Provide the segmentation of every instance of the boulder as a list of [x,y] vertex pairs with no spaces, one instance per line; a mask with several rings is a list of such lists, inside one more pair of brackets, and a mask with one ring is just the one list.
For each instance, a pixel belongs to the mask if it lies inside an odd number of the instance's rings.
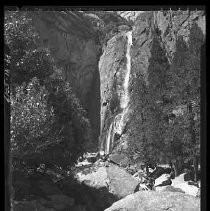
[[107,169],[107,173],[109,181],[109,187],[111,192],[119,198],[122,198],[130,194],[134,193],[139,183],[139,182],[123,169],[115,165],[110,165]]
[[[158,185],[159,187],[164,186],[171,185],[172,183],[171,179],[168,179],[162,182],[162,183]],[[157,187],[157,186],[156,185],[156,187]]]
[[88,173],[90,174],[86,174],[80,173],[82,172],[77,173],[77,177],[80,182],[84,182],[86,184],[91,187],[98,188],[103,187],[107,187],[107,172],[105,167],[101,167],[99,168],[95,171]]
[[110,207],[105,210],[106,211],[124,211],[122,210],[131,211],[163,211],[167,210],[180,211],[199,211],[200,209],[200,199],[195,197],[176,192],[163,192],[147,191],[140,192],[142,191],[140,191],[138,192],[130,195],[116,202]]
[[179,188],[185,192],[185,193],[189,195],[196,196],[198,194],[199,190],[199,188],[193,185],[190,185],[186,182],[178,184],[177,184],[173,187]]
[[165,168],[158,166],[155,168],[155,170],[148,176],[154,179],[156,179],[162,175],[163,174],[170,174],[171,172],[171,168]]
[[193,182],[187,181],[189,182],[185,181],[184,177],[186,173],[182,173],[184,174],[181,174],[177,177],[174,179],[172,179],[172,186],[174,186],[174,187],[182,189],[185,193],[191,195],[196,196],[199,189],[199,186],[196,182],[196,184]]
[[118,153],[114,154],[111,154],[109,157],[109,161],[115,164],[125,167],[129,164],[129,160],[128,159],[125,155],[121,154],[117,154]]
[[[155,180],[155,182],[154,186],[164,186],[164,184],[167,185],[169,185],[172,183],[170,179],[169,180],[170,175],[168,174],[164,174],[162,175]],[[169,182],[170,184],[168,184]]]

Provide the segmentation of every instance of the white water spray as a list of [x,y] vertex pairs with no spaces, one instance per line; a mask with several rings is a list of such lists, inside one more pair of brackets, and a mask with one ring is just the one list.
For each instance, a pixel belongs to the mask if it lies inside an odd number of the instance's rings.
[[129,81],[131,68],[131,58],[130,51],[132,44],[132,31],[130,31],[126,33],[128,41],[127,42],[127,48],[126,57],[127,61],[126,68],[126,73],[124,82],[123,86],[124,90],[124,94],[122,98],[121,106],[124,110],[128,105],[129,101],[129,93],[128,89],[129,85]]
[[112,131],[113,121],[110,125],[107,138],[106,142],[106,146],[105,153],[108,154],[109,154],[111,146],[111,140],[112,142],[111,137],[111,133]]

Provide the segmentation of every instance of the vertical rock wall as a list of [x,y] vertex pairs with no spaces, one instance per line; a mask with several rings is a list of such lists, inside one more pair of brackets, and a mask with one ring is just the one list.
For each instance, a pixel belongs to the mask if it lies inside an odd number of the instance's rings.
[[133,21],[132,32],[132,45],[129,49],[129,53],[130,59],[129,63],[130,69],[128,78],[128,33],[129,27],[119,27],[117,33],[106,44],[103,44],[103,54],[99,55],[101,47],[98,42],[96,33],[91,25],[80,12],[42,12],[34,14],[34,23],[40,35],[40,45],[49,48],[58,66],[60,66],[64,79],[70,82],[77,95],[88,112],[92,127],[95,133],[95,143],[100,133],[100,138],[99,149],[103,151],[106,149],[106,153],[112,152],[112,150],[121,150],[125,149],[129,141],[129,127],[130,115],[134,102],[130,101],[124,107],[121,100],[125,99],[125,81],[127,81],[126,90],[127,95],[126,99],[130,99],[132,95],[132,81],[141,73],[147,85],[149,83],[148,78],[148,70],[151,53],[152,43],[155,36],[160,38],[162,48],[166,49],[166,56],[170,65],[175,51],[176,41],[178,36],[182,36],[187,43],[188,41],[190,29],[193,23],[197,23],[205,36],[205,16],[204,11],[152,11],[144,12],[140,11],[128,12],[118,12],[123,17]]
[[[160,46],[166,50],[166,57],[170,64],[173,58],[173,56],[176,50],[176,43],[178,36],[182,36],[186,42],[188,42],[191,26],[195,23],[199,26],[204,34],[205,36],[205,16],[204,11],[147,11],[149,12],[137,13],[134,18],[133,13],[130,14],[134,23],[132,31],[133,44],[130,51],[131,57],[131,67],[129,83],[129,94],[132,95],[132,80],[137,77],[138,74],[142,75],[147,85],[149,83],[148,78],[148,68],[150,63],[152,43],[155,37],[159,37],[161,41]],[[100,136],[101,144],[101,150],[105,150],[107,145],[107,141],[110,142],[110,136],[112,141],[110,152],[115,151],[120,151],[124,150],[129,142],[129,126],[128,122],[131,121],[130,114],[132,111],[132,107],[123,108],[128,110],[124,112],[119,103],[122,98],[123,82],[125,80],[126,72],[126,49],[127,41],[125,36],[126,32],[121,32],[111,39],[108,43],[100,59],[99,65],[99,69],[101,77],[101,138]],[[123,119],[123,131],[117,134],[117,130],[110,129],[110,125],[116,128],[122,118],[123,113],[125,115]],[[136,102],[129,101],[129,106]],[[126,18],[129,19],[129,13],[126,13]],[[112,104],[114,100],[115,103],[114,110]]]
[[34,12],[32,16],[35,26],[40,36],[39,43],[41,47],[45,47],[49,49],[57,65],[60,69],[64,79],[70,83],[74,91],[85,109],[87,110],[88,114],[94,134],[95,143],[98,143],[99,130],[100,126],[100,80],[98,70],[98,63],[100,52],[100,46],[97,41],[97,36],[85,18],[80,13],[71,11],[65,12],[51,11],[53,12]]

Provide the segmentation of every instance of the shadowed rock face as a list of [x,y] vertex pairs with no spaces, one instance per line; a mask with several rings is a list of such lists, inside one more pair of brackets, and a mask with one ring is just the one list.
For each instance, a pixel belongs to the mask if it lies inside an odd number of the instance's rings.
[[95,136],[96,142],[99,135],[100,119],[100,80],[98,72],[98,63],[100,51],[99,50],[100,47],[97,41],[97,36],[87,19],[80,13],[76,11],[72,12],[71,11],[65,12],[51,11],[53,12],[33,12],[32,16],[34,24],[40,36],[39,45],[42,47],[47,47],[50,51],[58,67],[60,67],[63,78],[70,83],[85,109],[87,110]]

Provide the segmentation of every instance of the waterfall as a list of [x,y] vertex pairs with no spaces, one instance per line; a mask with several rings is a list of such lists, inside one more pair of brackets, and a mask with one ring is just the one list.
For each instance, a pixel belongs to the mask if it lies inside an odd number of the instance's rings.
[[124,96],[122,98],[121,106],[124,110],[128,105],[129,101],[129,93],[128,89],[129,85],[129,81],[131,68],[131,58],[130,51],[132,44],[132,31],[130,31],[126,33],[127,39],[128,40],[127,43],[127,48],[126,57],[127,61],[126,68],[126,73],[124,82],[123,86],[124,92]]
[[120,134],[122,134],[124,127],[124,119],[125,115],[128,111],[128,107],[129,99],[130,101],[128,86],[129,88],[129,81],[131,69],[131,58],[130,51],[132,44],[132,31],[130,31],[126,33],[127,39],[127,46],[126,57],[127,61],[126,66],[126,73],[124,82],[123,87],[124,91],[124,95],[122,96],[121,103],[121,107],[123,110],[119,123],[118,130],[116,131]]
[[111,146],[112,140],[111,141],[112,137],[111,139],[112,135],[111,137],[112,133],[111,135],[112,131],[113,121],[110,125],[107,138],[106,143],[105,153],[108,154],[109,154]]
[[[113,121],[110,125],[107,138],[106,140],[105,153],[105,154],[109,154],[111,149],[112,140],[115,132],[119,133],[117,134],[122,134],[125,125],[124,122],[124,118],[128,111],[128,104],[130,99],[129,96],[129,92],[128,88],[129,86],[129,82],[131,67],[131,58],[130,51],[132,44],[132,31],[130,31],[126,33],[127,39],[127,46],[126,57],[127,61],[126,66],[126,70],[125,79],[123,85],[123,91],[124,91],[123,95],[121,99],[121,107],[123,110],[121,114],[119,114],[120,116],[119,122],[117,127],[115,127],[114,123],[118,115],[115,117]],[[113,126],[114,124],[114,128]],[[113,131],[112,129],[113,127]]]

